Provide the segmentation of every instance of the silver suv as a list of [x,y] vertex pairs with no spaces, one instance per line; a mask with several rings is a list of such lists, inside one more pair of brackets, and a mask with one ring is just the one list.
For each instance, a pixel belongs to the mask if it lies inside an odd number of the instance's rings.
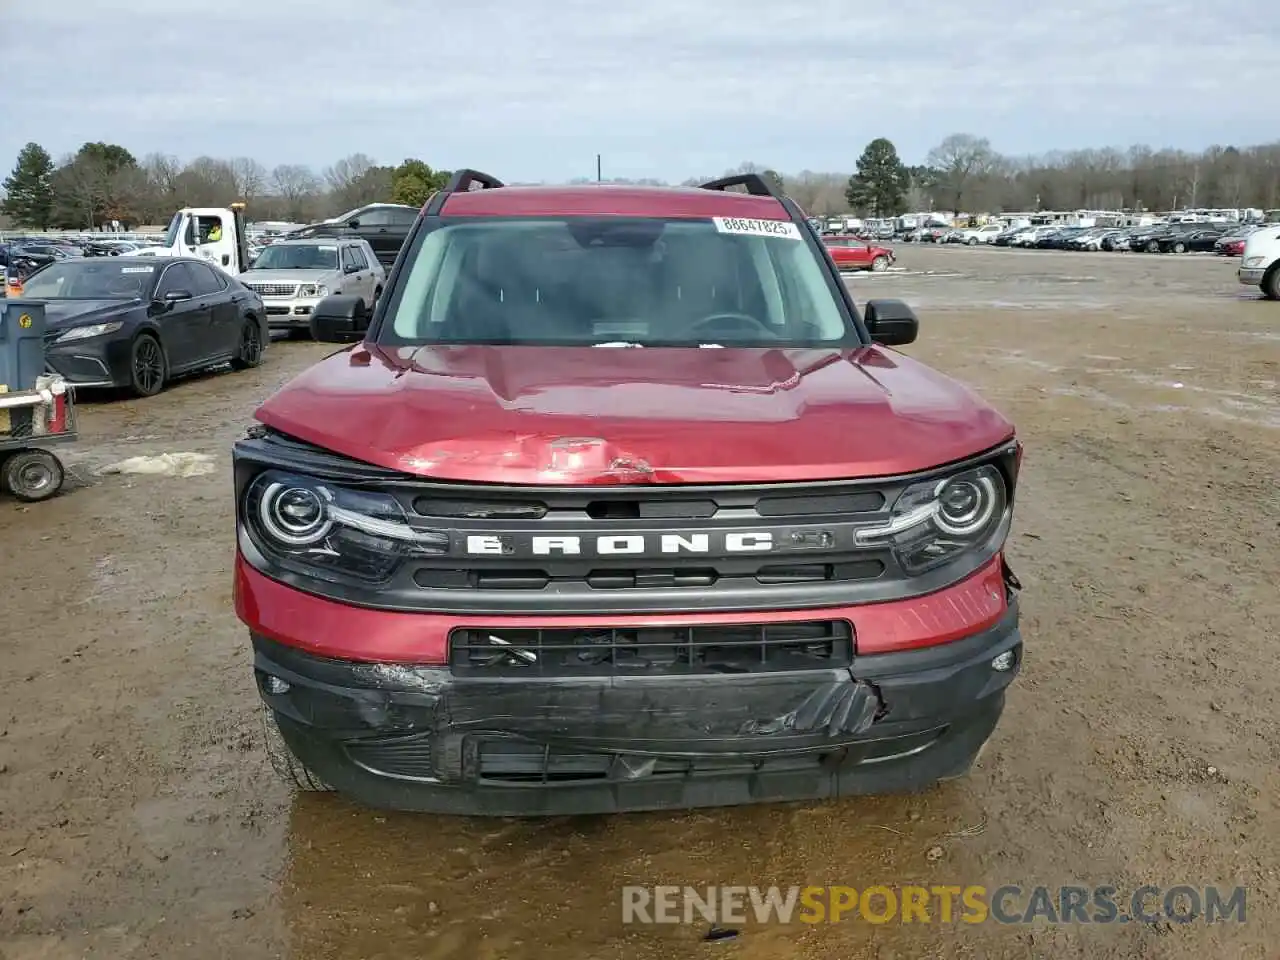
[[315,305],[326,296],[337,294],[360,297],[369,311],[380,296],[385,282],[385,272],[367,241],[360,238],[316,238],[278,241],[264,248],[248,270],[239,276],[240,282],[262,296],[270,329],[294,331],[308,330]]

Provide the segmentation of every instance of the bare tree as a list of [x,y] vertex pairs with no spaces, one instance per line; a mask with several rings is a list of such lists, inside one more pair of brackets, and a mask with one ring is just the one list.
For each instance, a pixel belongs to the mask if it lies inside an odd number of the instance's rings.
[[986,176],[994,166],[996,155],[988,140],[963,133],[957,133],[948,136],[929,153],[926,163],[935,172],[938,188],[953,204],[954,213],[959,214],[964,210],[963,202],[967,192],[976,180]]
[[292,164],[283,164],[275,167],[271,174],[271,181],[276,193],[282,199],[287,218],[295,220],[305,219],[305,199],[319,189],[320,182],[308,166]]
[[367,174],[376,165],[373,160],[363,153],[356,153],[339,160],[325,170],[324,177],[331,191],[340,192],[349,188]]
[[256,159],[245,157],[236,157],[229,162],[229,171],[235,187],[235,191],[239,198],[247,204],[251,202],[261,194],[266,185],[268,174],[264,167]]

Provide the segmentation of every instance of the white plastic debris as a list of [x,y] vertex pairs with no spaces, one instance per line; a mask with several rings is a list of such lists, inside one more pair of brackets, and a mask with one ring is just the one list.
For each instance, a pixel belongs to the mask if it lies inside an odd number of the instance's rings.
[[103,475],[122,474],[165,476],[179,478],[189,478],[211,474],[216,469],[211,455],[196,453],[181,452],[161,454],[156,456],[137,456],[104,467],[98,472]]

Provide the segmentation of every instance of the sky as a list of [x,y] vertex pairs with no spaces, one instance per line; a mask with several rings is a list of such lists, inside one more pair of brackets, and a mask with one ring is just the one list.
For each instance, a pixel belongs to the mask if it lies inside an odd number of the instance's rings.
[[1241,145],[1280,139],[1280,19],[1255,6],[1197,0],[1081,0],[1040,4],[1023,0],[627,0],[469,0],[458,4],[403,0],[112,0],[8,0],[0,40],[6,122],[0,130],[0,168],[7,171],[23,142],[36,139],[58,159],[88,139],[121,143],[136,154],[252,156],[267,166],[296,162],[318,170],[357,151],[386,164],[415,156],[438,168],[475,167],[512,182],[595,177],[597,153],[605,176],[680,181],[753,162],[783,171],[850,171],[868,140],[888,136],[908,163],[922,162],[930,148],[955,131],[984,136],[1001,152],[1015,155],[1138,143],[1198,150],[1213,143]]

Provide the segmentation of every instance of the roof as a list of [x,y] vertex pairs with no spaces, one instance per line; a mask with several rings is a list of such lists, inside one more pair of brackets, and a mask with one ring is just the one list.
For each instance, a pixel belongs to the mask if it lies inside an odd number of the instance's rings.
[[790,219],[782,203],[772,197],[698,188],[592,184],[565,186],[503,187],[449,194],[441,210],[442,216],[614,216],[678,218],[737,217],[786,221]]
[[359,243],[363,241],[362,237],[338,235],[334,236],[320,235],[307,237],[285,237],[274,241],[270,246],[299,245],[321,245],[331,246],[338,243]]

